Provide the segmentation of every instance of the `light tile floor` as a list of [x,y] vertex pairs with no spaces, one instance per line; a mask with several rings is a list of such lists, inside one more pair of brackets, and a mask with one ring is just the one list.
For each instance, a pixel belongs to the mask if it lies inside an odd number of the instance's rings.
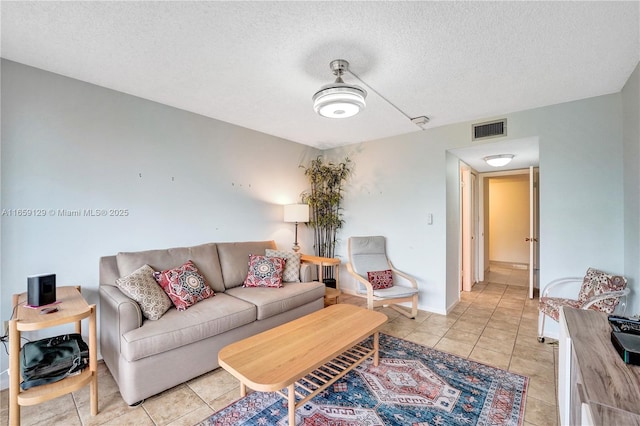
[[[382,332],[530,377],[526,400],[524,425],[552,426],[558,424],[556,401],[557,346],[553,344],[539,344],[536,338],[537,298],[529,299],[518,270],[508,271],[494,269],[487,277],[489,281],[475,285],[472,292],[461,294],[461,302],[446,316],[420,311],[417,319],[411,320],[388,308],[381,309],[390,317]],[[104,364],[99,362],[99,415],[90,417],[88,387],[69,395],[32,407],[22,407],[21,419],[23,425],[156,425],[193,425],[239,398],[239,382],[221,368],[150,398],[137,407],[130,407],[121,399],[117,386]],[[8,390],[1,392],[1,425],[8,425]],[[363,304],[364,300],[353,296],[343,296],[341,303]]]

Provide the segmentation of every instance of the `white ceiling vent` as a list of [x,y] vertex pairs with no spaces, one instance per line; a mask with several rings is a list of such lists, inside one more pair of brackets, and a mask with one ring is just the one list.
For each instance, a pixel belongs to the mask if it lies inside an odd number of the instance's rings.
[[488,122],[478,123],[472,125],[472,139],[473,141],[486,139],[490,138],[506,136],[507,134],[507,127],[506,118],[504,119]]

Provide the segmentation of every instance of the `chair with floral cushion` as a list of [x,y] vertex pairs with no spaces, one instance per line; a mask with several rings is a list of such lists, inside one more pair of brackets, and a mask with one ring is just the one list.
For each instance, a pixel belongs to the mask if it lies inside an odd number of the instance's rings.
[[[417,316],[418,296],[419,292],[416,279],[394,268],[386,254],[385,237],[379,236],[371,236],[367,237],[351,237],[348,241],[349,262],[346,266],[348,271],[356,280],[356,296],[367,298],[367,306],[371,311],[375,307],[387,305],[413,320]],[[411,311],[397,305],[406,302],[411,302]]]
[[[588,268],[585,277],[569,277],[553,280],[546,286],[540,298],[539,305],[540,314],[538,332],[538,341],[542,343],[545,339],[544,330],[545,318],[548,316],[559,322],[560,307],[567,306],[579,309],[591,309],[607,313],[613,313],[617,308],[617,313],[623,315],[626,308],[626,296],[630,293],[625,277],[611,275],[593,268]],[[549,294],[552,289],[557,289],[563,286],[582,282],[577,299],[558,297],[550,297]]]

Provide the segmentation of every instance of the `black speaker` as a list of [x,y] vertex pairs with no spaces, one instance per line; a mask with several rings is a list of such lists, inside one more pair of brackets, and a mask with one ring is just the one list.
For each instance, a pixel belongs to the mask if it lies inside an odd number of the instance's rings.
[[27,277],[28,282],[27,303],[30,306],[41,306],[51,304],[56,302],[56,274],[45,274],[41,275],[31,276]]

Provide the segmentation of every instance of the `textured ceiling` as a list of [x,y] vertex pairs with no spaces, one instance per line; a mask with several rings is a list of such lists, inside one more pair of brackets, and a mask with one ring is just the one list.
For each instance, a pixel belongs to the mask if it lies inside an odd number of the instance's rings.
[[[505,113],[617,92],[621,90],[640,58],[639,2],[97,2],[1,2],[1,53],[4,58],[312,146],[328,148],[421,130],[369,89],[366,111],[347,120],[324,119],[313,112],[310,96],[321,86],[334,80],[327,64],[333,59],[345,58],[360,78],[410,116],[429,115],[429,127],[495,116]],[[347,74],[346,82],[357,82]]]

